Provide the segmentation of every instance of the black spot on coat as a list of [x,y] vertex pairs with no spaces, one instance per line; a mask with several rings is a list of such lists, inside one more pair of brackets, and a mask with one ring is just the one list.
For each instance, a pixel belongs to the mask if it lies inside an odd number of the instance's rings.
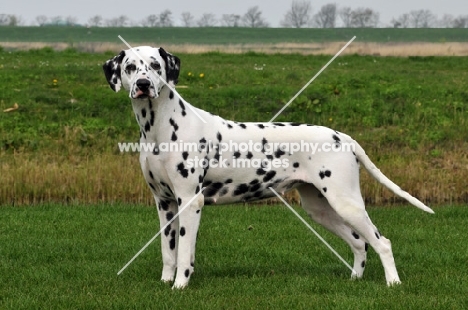
[[164,233],[166,237],[169,236],[171,229],[171,225],[168,225],[164,231]]
[[263,182],[267,182],[271,180],[276,174],[276,171],[270,170],[272,171],[268,171],[264,177],[263,180]]
[[251,192],[255,192],[260,189],[262,184],[260,183],[256,183],[252,185],[251,184],[249,191]]
[[171,250],[174,250],[176,245],[176,241],[174,236],[169,242],[169,246]]
[[171,118],[170,117],[169,121],[172,127],[174,127],[174,131],[177,131],[179,127],[178,126],[176,122]]
[[183,163],[184,162],[182,162],[177,165],[177,171],[183,176],[181,177],[187,178],[188,176],[188,171],[185,167]]
[[285,152],[279,148],[275,151],[275,156],[276,158],[280,158],[281,156],[285,154]]
[[167,221],[173,220],[172,219],[174,215],[172,212],[168,212],[167,211],[166,216]]
[[163,209],[162,210],[166,211],[169,210],[169,204],[165,201],[163,200],[159,202],[159,206]]
[[150,125],[152,126],[154,125],[155,117],[155,112],[151,110],[150,113]]
[[336,143],[340,143],[341,139],[335,134],[332,136]]
[[213,183],[208,187],[204,190],[204,196],[207,197],[211,197],[217,194],[220,189],[224,186],[224,184],[220,182],[217,182]]
[[320,171],[319,175],[321,179],[324,179],[326,177],[330,177],[331,175],[331,171],[329,170],[325,170],[327,171]]
[[248,192],[249,188],[250,187],[246,184],[245,183],[238,185],[238,187],[234,190],[233,195],[236,196],[244,194],[244,193]]

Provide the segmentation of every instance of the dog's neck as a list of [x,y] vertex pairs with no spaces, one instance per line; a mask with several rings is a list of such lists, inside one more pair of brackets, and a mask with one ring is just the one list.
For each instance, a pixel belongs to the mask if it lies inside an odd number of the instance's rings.
[[[173,105],[177,104],[178,97],[168,86],[164,86],[157,98],[137,99],[131,99],[132,107],[138,124],[140,128],[140,136],[142,141],[146,141],[157,142],[161,140],[158,136],[159,129],[162,124],[161,124],[168,115],[170,115],[172,110],[174,110]],[[169,100],[172,92],[173,100]],[[169,125],[168,121],[167,125]]]

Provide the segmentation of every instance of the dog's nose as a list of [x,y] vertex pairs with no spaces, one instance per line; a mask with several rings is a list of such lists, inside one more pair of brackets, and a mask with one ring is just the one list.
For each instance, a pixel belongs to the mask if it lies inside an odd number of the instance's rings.
[[149,88],[151,84],[149,80],[147,79],[138,79],[136,82],[137,87],[142,91],[147,91]]

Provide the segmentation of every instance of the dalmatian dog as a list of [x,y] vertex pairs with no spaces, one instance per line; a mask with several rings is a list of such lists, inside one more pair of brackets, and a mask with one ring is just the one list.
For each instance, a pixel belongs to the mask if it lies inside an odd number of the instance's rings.
[[[161,228],[167,225],[183,207],[183,211],[161,234],[161,242],[163,266],[162,281],[173,282],[173,288],[185,288],[194,272],[195,248],[202,208],[206,204],[219,204],[252,201],[275,196],[270,188],[281,194],[296,188],[301,198],[301,205],[312,219],[343,239],[350,247],[354,255],[352,278],[362,278],[369,244],[377,252],[383,265],[387,284],[391,285],[400,283],[393,256],[390,241],[382,235],[369,218],[360,192],[359,171],[360,163],[379,182],[415,206],[429,213],[434,212],[417,199],[401,189],[376,168],[360,145],[348,135],[325,127],[294,123],[244,123],[227,120],[192,106],[180,96],[175,89],[180,71],[180,59],[161,48],[143,46],[122,51],[103,65],[104,73],[111,88],[117,93],[122,87],[128,92],[140,131],[140,143],[152,143],[155,147],[151,149],[140,149],[140,159],[141,169],[157,204]],[[292,151],[291,143],[312,144],[319,146],[317,151]],[[197,144],[197,148],[168,151],[164,146],[183,143],[190,145]],[[319,152],[327,143],[332,149],[347,144],[354,147],[338,152]],[[237,164],[243,159],[243,167]],[[226,150],[225,145],[234,146]]]

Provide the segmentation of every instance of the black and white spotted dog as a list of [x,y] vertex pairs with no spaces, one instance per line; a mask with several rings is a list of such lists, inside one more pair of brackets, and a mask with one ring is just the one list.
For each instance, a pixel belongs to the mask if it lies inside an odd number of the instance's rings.
[[[162,234],[162,256],[163,260],[162,281],[173,281],[175,273],[174,289],[187,286],[194,267],[196,238],[203,204],[218,204],[256,200],[274,196],[269,186],[281,194],[294,188],[298,190],[301,198],[302,206],[313,219],[343,239],[354,253],[353,278],[362,278],[369,243],[380,256],[388,285],[400,283],[393,256],[390,241],[380,234],[369,218],[360,192],[359,175],[359,162],[363,165],[373,177],[396,194],[422,210],[433,213],[431,209],[401,189],[378,170],[358,143],[347,135],[325,127],[293,123],[240,123],[224,119],[192,106],[179,96],[174,87],[178,80],[180,68],[180,59],[161,48],[143,46],[133,49],[125,50],[105,63],[103,67],[108,82],[115,93],[123,87],[129,94],[137,121],[140,127],[141,143],[153,143],[157,146],[173,142],[196,143],[200,147],[189,151],[165,152],[156,146],[152,151],[140,151],[140,162],[143,173],[157,203],[161,227],[165,226],[195,195],[200,194]],[[345,142],[354,146],[354,150],[335,152],[292,152],[279,147],[280,143],[300,142],[312,142],[318,145],[330,144],[338,147]],[[257,149],[220,151],[223,143],[239,144],[248,142],[263,146]],[[261,159],[262,165],[255,168],[235,166],[235,161],[241,159],[253,161]],[[200,159],[206,160],[204,165],[193,165]],[[222,164],[207,166],[206,162]],[[276,161],[277,165],[267,165]],[[207,122],[202,122],[198,116]]]

